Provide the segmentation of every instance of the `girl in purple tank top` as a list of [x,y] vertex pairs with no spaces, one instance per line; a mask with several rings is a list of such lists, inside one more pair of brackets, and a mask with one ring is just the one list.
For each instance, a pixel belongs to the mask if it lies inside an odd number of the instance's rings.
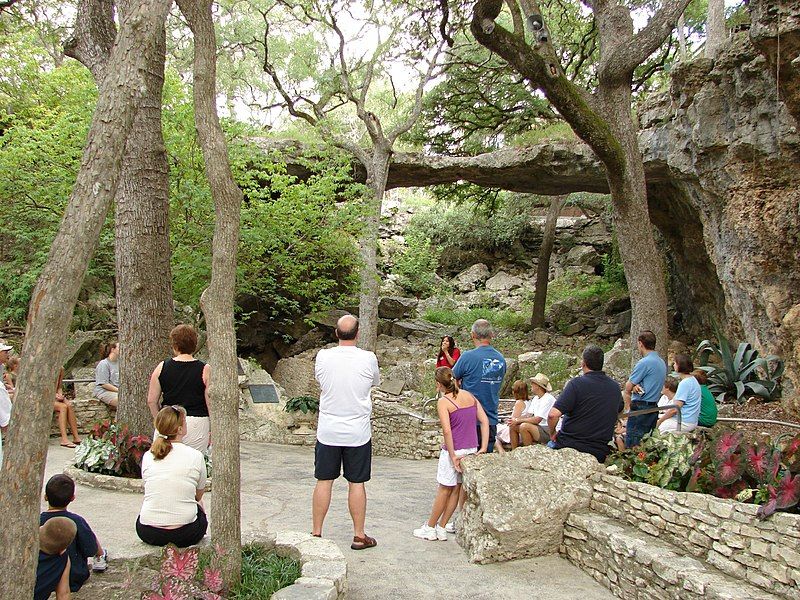
[[[461,494],[461,460],[464,455],[486,453],[489,433],[489,421],[481,405],[471,393],[460,390],[449,367],[438,367],[436,371],[436,389],[444,395],[438,400],[438,412],[444,439],[439,459],[437,476],[438,488],[429,520],[413,532],[414,537],[429,540],[447,540],[447,532],[454,533],[454,528],[449,521],[455,510]],[[478,448],[478,440],[477,427],[478,423],[481,428],[482,447]]]

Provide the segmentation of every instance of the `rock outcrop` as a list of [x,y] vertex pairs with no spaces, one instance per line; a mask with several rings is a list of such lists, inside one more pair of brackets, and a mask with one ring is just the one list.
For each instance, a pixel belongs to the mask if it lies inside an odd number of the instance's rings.
[[488,563],[533,556],[556,553],[563,539],[564,523],[571,512],[588,507],[593,489],[590,477],[602,468],[593,456],[570,449],[554,451],[542,446],[533,446],[518,449],[511,453],[484,455],[463,460],[466,500],[460,520],[457,539],[473,562]]

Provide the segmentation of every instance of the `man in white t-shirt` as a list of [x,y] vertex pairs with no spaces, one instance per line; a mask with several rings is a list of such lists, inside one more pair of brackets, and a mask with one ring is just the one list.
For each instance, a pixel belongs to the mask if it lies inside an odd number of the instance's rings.
[[359,320],[351,315],[345,315],[337,321],[336,333],[339,343],[338,347],[320,350],[316,357],[315,376],[321,387],[321,392],[315,452],[315,477],[317,481],[312,500],[312,535],[320,537],[324,520],[330,504],[333,483],[343,471],[349,484],[348,503],[354,527],[354,538],[350,548],[357,550],[373,547],[377,544],[376,540],[367,536],[364,531],[366,504],[365,482],[371,477],[371,415],[372,411],[371,388],[380,384],[380,374],[375,353],[357,348]]

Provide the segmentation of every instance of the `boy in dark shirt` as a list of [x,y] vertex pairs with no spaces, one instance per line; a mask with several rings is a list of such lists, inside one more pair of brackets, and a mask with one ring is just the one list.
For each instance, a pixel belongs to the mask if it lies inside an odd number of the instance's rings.
[[58,600],[69,600],[70,596],[69,582],[70,560],[66,550],[76,536],[77,527],[71,519],[62,516],[53,518],[40,527],[39,536],[40,547],[33,600],[47,600],[54,591]]
[[[549,413],[548,422],[551,433],[550,447],[557,449],[568,447],[591,454],[602,464],[611,448],[607,443],[612,439],[617,418],[624,406],[620,386],[603,372],[604,355],[602,349],[594,345],[590,345],[583,351],[582,362],[583,375],[569,381]],[[561,431],[556,433],[556,425],[563,414]]]
[[106,570],[107,552],[101,547],[97,538],[84,518],[67,510],[67,506],[75,499],[75,483],[68,475],[58,474],[50,478],[45,488],[45,498],[48,503],[48,510],[41,513],[40,518],[41,525],[56,517],[66,517],[73,521],[78,531],[68,549],[68,553],[71,563],[69,579],[69,587],[72,592],[77,592],[90,576],[87,559],[95,556],[93,570],[98,572]]

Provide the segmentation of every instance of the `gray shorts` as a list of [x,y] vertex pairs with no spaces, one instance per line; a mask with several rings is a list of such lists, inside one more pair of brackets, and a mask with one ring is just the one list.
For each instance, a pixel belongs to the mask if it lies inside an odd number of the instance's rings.
[[96,398],[108,406],[112,402],[118,402],[118,392],[114,392],[106,390],[102,390],[104,391],[95,394]]

